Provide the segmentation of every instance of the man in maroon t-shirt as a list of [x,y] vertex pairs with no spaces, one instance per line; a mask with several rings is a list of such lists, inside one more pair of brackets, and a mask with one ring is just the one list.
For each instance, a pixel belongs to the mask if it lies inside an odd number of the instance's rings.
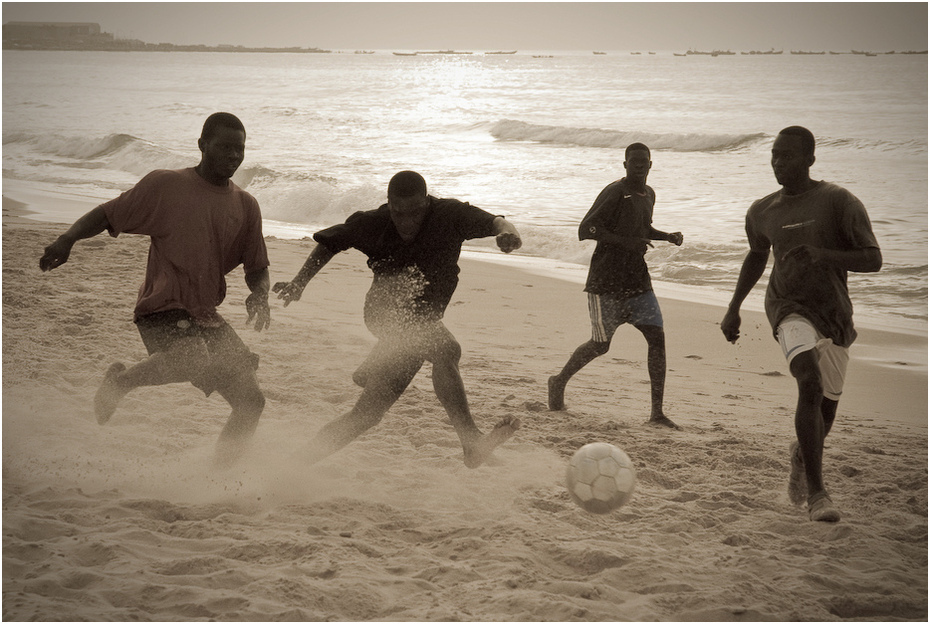
[[441,320],[458,282],[458,260],[464,240],[495,235],[499,248],[507,254],[523,244],[514,226],[503,218],[454,199],[439,199],[428,195],[425,181],[417,172],[405,171],[395,174],[388,186],[388,203],[375,210],[352,214],[345,222],[315,233],[314,238],[318,243],[292,282],[278,282],[273,289],[286,305],[299,299],[306,285],[335,254],[353,247],[366,254],[374,279],[365,301],[364,316],[366,324],[379,341],[352,379],[364,388],[353,410],[326,425],[303,453],[307,460],[314,463],[341,448],[379,422],[390,407],[400,397],[426,360],[431,362],[434,389],[462,443],[467,467],[476,467],[519,428],[519,419],[504,417],[489,434],[483,434],[473,421],[458,366],[462,348]]
[[242,263],[251,293],[246,302],[250,322],[254,318],[258,332],[270,324],[268,258],[262,233],[261,214],[256,200],[229,180],[244,159],[245,130],[240,120],[228,113],[216,113],[207,118],[198,144],[203,156],[197,167],[175,171],[161,170],[150,173],[128,191],[88,212],[45,250],[39,265],[44,272],[66,263],[76,240],[93,237],[107,230],[112,236],[127,233],[147,235],[152,239],[146,274],[134,312],[134,319],[150,357],[128,368],[120,362],[111,365],[95,398],[95,413],[100,425],[109,421],[123,395],[138,387],[189,381],[208,395],[216,389],[233,408],[219,441],[216,460],[225,464],[237,457],[254,431],[264,407],[264,398],[255,375],[258,359],[216,311],[226,294],[225,275]]

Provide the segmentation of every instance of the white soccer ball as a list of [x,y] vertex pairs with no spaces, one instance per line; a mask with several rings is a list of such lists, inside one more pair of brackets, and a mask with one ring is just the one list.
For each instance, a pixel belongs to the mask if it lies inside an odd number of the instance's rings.
[[588,443],[578,449],[569,462],[566,474],[566,485],[571,498],[587,512],[603,514],[615,510],[629,501],[632,496],[636,480],[635,469],[628,455],[616,446],[603,442]]

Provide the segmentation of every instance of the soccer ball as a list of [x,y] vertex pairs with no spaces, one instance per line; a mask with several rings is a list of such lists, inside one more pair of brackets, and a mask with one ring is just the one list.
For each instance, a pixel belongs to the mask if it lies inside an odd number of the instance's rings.
[[571,498],[587,512],[603,514],[615,510],[629,501],[632,496],[636,480],[635,471],[632,462],[625,452],[613,445],[603,442],[588,443],[578,449],[569,462],[566,473],[566,485]]

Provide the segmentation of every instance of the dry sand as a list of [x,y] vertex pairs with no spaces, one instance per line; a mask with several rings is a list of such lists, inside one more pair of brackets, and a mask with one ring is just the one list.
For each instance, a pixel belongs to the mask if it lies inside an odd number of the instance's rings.
[[[147,239],[104,236],[78,243],[68,264],[46,275],[36,268],[41,251],[66,227],[20,219],[14,202],[3,202],[3,616],[4,620],[503,620],[927,620],[927,406],[926,337],[861,330],[837,424],[825,450],[825,480],[844,516],[838,525],[811,523],[786,495],[795,388],[763,316],[746,312],[742,341],[730,346],[718,331],[722,308],[660,297],[669,336],[666,412],[685,429],[678,432],[643,426],[650,407],[644,341],[633,329],[621,329],[610,353],[583,370],[567,388],[568,412],[546,411],[545,381],[588,336],[586,304],[579,285],[482,262],[463,261],[462,279],[445,321],[463,345],[462,373],[479,426],[487,429],[503,415],[518,415],[524,427],[481,469],[465,469],[460,446],[431,389],[428,364],[378,428],[312,468],[287,459],[322,425],[351,406],[359,393],[349,377],[374,342],[362,324],[361,305],[370,277],[360,254],[342,253],[309,286],[302,301],[285,309],[274,302],[272,327],[259,334],[246,327],[241,269],[229,275],[229,296],[220,310],[261,358],[260,380],[269,400],[250,454],[233,470],[211,468],[212,447],[228,413],[225,402],[185,384],[138,390],[127,397],[108,426],[95,424],[92,398],[108,363],[145,357],[130,315],[144,271]],[[607,441],[622,447],[637,463],[638,481],[633,501],[611,515],[591,515],[572,504],[562,484],[564,467],[573,450],[590,441]],[[310,242],[269,240],[273,280],[291,279],[310,249]],[[901,360],[906,349],[923,355],[924,362]]]

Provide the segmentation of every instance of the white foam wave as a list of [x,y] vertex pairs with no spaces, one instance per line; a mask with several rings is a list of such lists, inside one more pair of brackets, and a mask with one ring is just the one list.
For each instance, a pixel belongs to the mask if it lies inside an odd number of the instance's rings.
[[37,154],[64,159],[69,162],[60,164],[89,168],[99,167],[126,172],[140,177],[155,169],[174,169],[186,167],[197,163],[188,156],[182,156],[147,140],[121,133],[95,138],[79,136],[66,136],[54,134],[42,135],[20,134],[4,135],[4,148],[19,146],[25,146]]
[[675,151],[716,151],[731,150],[750,145],[768,138],[765,133],[747,134],[725,134],[655,133],[639,131],[624,131],[596,128],[582,128],[531,124],[514,120],[502,120],[492,126],[489,133],[497,139],[504,141],[527,141],[617,149],[625,149],[630,143],[639,142],[647,144],[650,148]]

